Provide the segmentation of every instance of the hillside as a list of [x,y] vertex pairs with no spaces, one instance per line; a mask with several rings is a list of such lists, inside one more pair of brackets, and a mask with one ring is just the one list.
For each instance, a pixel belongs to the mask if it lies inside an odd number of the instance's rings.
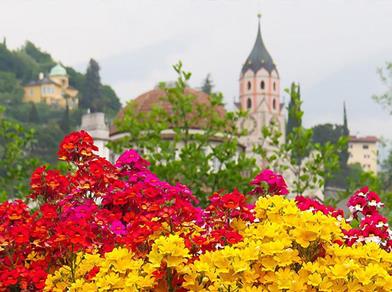
[[44,162],[54,162],[58,143],[65,134],[70,131],[77,128],[80,124],[81,115],[89,108],[94,107],[96,111],[103,111],[109,119],[113,118],[121,107],[120,100],[113,89],[108,85],[101,84],[99,77],[99,66],[97,71],[98,77],[96,84],[99,94],[94,103],[90,105],[91,98],[87,87],[92,85],[86,82],[86,74],[77,71],[71,67],[63,64],[67,72],[69,79],[69,85],[78,90],[79,92],[78,96],[80,105],[78,109],[71,111],[67,109],[56,108],[43,103],[36,104],[23,102],[23,85],[31,81],[37,80],[40,73],[47,74],[56,63],[52,56],[48,53],[35,46],[32,42],[28,41],[20,48],[15,50],[8,49],[5,40],[0,46],[0,106],[5,108],[5,117],[21,122],[25,127],[36,129],[35,141],[32,147],[31,155],[38,158]]

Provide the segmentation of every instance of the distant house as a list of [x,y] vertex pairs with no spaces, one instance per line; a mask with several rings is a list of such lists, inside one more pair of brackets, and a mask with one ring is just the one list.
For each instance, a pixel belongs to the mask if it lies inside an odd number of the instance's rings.
[[24,96],[23,100],[26,102],[41,103],[45,103],[49,105],[61,108],[65,108],[68,103],[69,109],[74,109],[78,107],[78,90],[77,90],[69,85],[69,78],[65,68],[59,64],[58,64],[52,68],[48,76],[46,78],[43,73],[40,73],[38,80],[29,82],[28,84],[24,85]]
[[360,137],[356,136],[350,136],[349,143],[349,151],[350,155],[349,157],[348,164],[356,164],[356,163],[360,164],[364,171],[370,171],[377,174],[378,169],[378,141],[377,137],[373,136]]

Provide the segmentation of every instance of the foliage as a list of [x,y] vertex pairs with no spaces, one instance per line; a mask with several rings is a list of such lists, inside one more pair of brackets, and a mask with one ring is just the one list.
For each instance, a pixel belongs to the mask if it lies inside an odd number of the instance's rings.
[[40,122],[39,116],[36,105],[34,104],[36,103],[31,103],[31,107],[28,118],[29,123],[34,123],[36,124]]
[[378,70],[381,80],[387,88],[387,90],[383,93],[379,95],[373,95],[374,100],[385,108],[392,114],[392,62],[388,62],[385,64],[385,68],[381,68]]
[[392,150],[391,150],[386,158],[381,164],[381,171],[380,176],[383,186],[384,191],[392,191]]
[[312,141],[321,145],[325,145],[328,143],[340,148],[339,157],[339,167],[325,183],[327,186],[331,186],[346,189],[348,183],[347,179],[349,171],[347,163],[349,155],[348,154],[348,142],[349,136],[347,126],[327,123],[328,124],[323,124],[317,125],[312,128],[313,134]]
[[102,95],[101,90],[101,83],[99,71],[100,69],[99,65],[94,59],[90,59],[88,67],[85,75],[85,79],[82,93],[82,97],[79,104],[83,109],[89,109],[93,112],[101,111],[98,104],[97,104],[100,99]]
[[296,128],[298,128],[302,126],[302,122],[303,112],[301,109],[302,101],[301,99],[300,88],[299,84],[296,84],[293,82],[290,89],[285,91],[288,92],[290,96],[290,102],[288,108],[288,118],[286,130],[286,136],[287,136]]
[[121,104],[119,99],[114,91],[110,86],[106,85],[101,85],[101,89],[102,95],[101,99],[98,103],[98,107],[101,111],[105,112],[105,115],[110,119],[114,118],[117,114],[118,112],[121,108]]
[[349,202],[352,218],[359,221],[354,229],[342,218],[343,213],[309,198],[301,197],[291,200],[284,197],[287,192],[286,185],[282,177],[268,170],[261,172],[252,183],[256,193],[261,194],[255,205],[247,204],[245,196],[236,190],[229,193],[214,193],[205,209],[195,206],[197,201],[188,188],[181,184],[171,185],[158,179],[148,168],[148,163],[133,150],[125,151],[114,165],[94,154],[96,148],[91,137],[84,131],[69,134],[61,143],[58,152],[59,158],[70,164],[66,174],[40,166],[31,177],[31,197],[38,210],[32,211],[20,200],[0,204],[0,289],[15,291],[23,290],[42,291],[113,291],[120,289],[127,291],[229,291],[279,290],[300,291],[314,290],[371,291],[390,291],[392,287],[391,235],[385,220],[378,212],[382,205],[376,193],[364,188],[355,193]]
[[6,72],[0,71],[0,104],[4,106],[8,106],[13,107],[18,104],[22,102],[23,93],[23,89],[18,80],[16,79],[15,74]]
[[[55,153],[57,145],[63,136],[71,130],[77,128],[80,124],[82,110],[69,111],[69,109],[60,109],[52,107],[44,103],[36,104],[25,103],[22,101],[24,92],[22,84],[35,80],[40,72],[48,72],[56,64],[49,53],[43,51],[31,42],[27,41],[23,47],[14,51],[9,50],[4,44],[0,44],[0,105],[5,107],[5,116],[20,122],[27,128],[34,128],[36,133],[36,140],[31,151],[26,154],[37,157],[43,161],[52,163],[56,161]],[[121,107],[120,101],[116,94],[110,86],[99,84],[102,92],[101,99],[96,102],[99,110],[104,112],[110,118],[114,117],[117,112]],[[84,90],[86,77],[72,68],[67,66],[67,70],[70,85],[79,90],[81,96]]]
[[[173,88],[162,83],[161,88],[167,95],[162,98],[162,102],[168,105],[169,110],[157,106],[147,113],[134,111],[135,102],[131,102],[125,109],[124,116],[115,123],[119,131],[128,134],[108,146],[118,152],[131,147],[142,151],[151,164],[151,168],[158,177],[171,183],[180,181],[191,187],[195,195],[205,204],[206,200],[206,193],[217,190],[229,190],[236,187],[245,192],[250,189],[245,182],[255,173],[255,161],[245,156],[238,141],[238,137],[237,119],[244,113],[228,113],[218,114],[223,111],[222,96],[218,94],[210,94],[207,103],[198,103],[195,96],[187,91],[186,83],[190,80],[191,73],[183,71],[181,62],[173,67],[179,76]],[[163,133],[172,135],[171,139],[162,139]],[[201,125],[204,130],[197,130]],[[214,144],[210,141],[220,141]]]
[[313,142],[314,133],[312,129],[306,129],[303,127],[294,125],[301,125],[303,113],[300,106],[301,105],[299,90],[297,86],[293,84],[292,89],[294,93],[290,90],[288,91],[294,103],[290,109],[289,114],[293,121],[291,130],[288,133],[285,140],[277,125],[273,123],[268,127],[263,127],[261,142],[255,148],[255,153],[259,154],[264,162],[264,166],[282,173],[290,173],[292,177],[290,184],[294,193],[298,194],[302,194],[306,191],[318,189],[323,187],[325,182],[339,169],[339,154],[342,150],[346,142],[344,138],[339,138],[336,143],[326,142],[322,144]]
[[68,133],[70,130],[70,120],[69,107],[67,103],[62,119],[60,121],[59,125],[63,132]]
[[212,92],[214,85],[212,81],[211,76],[212,75],[208,74],[207,75],[203,82],[201,89],[203,92],[209,95],[213,93]]
[[37,164],[36,159],[29,158],[27,154],[32,144],[34,131],[24,128],[22,125],[3,116],[3,109],[0,107],[0,178],[0,201],[7,199],[7,194],[9,198],[24,197],[28,193],[27,183],[30,173]]
[[64,133],[57,122],[48,122],[47,124],[43,124],[35,125],[35,137],[34,141],[31,146],[31,150],[30,151],[31,157],[34,157],[43,163],[51,163],[53,164],[57,162],[57,158],[55,154],[58,144],[61,140],[64,135]]
[[313,127],[312,126],[313,134],[312,140],[316,143],[323,145],[329,142],[334,144],[338,143],[339,139],[343,136],[343,127],[342,125],[326,123],[327,124],[320,124]]

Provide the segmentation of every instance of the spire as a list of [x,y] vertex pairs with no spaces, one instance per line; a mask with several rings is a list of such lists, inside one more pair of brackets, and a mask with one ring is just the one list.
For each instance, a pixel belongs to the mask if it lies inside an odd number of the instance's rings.
[[343,129],[344,133],[343,134],[347,136],[349,135],[348,123],[347,120],[347,115],[345,102],[343,102]]
[[251,52],[242,68],[242,73],[245,73],[249,68],[255,73],[262,68],[266,69],[270,74],[274,70],[278,71],[271,57],[264,44],[261,33],[261,14],[258,14],[258,31],[255,43]]

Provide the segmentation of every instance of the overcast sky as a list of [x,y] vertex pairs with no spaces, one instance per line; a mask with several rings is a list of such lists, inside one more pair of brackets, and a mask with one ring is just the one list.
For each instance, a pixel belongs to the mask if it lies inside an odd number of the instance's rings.
[[66,65],[75,67],[84,72],[91,56],[100,63],[103,82],[112,85],[124,103],[155,86],[160,81],[168,81],[176,78],[170,66],[179,60],[183,61],[185,68],[193,73],[192,86],[199,86],[207,73],[211,73],[217,90],[222,91],[229,106],[238,94],[238,79],[241,67],[254,43],[257,30],[257,13],[262,12],[262,32],[265,43],[279,70],[283,87],[287,87],[292,81],[300,82],[305,112],[305,124],[309,126],[323,122],[341,123],[343,100],[347,103],[349,126],[353,134],[382,136],[392,139],[392,117],[371,99],[371,94],[380,93],[385,89],[377,75],[376,69],[392,58],[392,0],[140,0],[108,1],[39,0],[31,1],[0,0],[0,37],[6,37],[8,46],[12,48],[20,47],[26,40],[30,40]]

